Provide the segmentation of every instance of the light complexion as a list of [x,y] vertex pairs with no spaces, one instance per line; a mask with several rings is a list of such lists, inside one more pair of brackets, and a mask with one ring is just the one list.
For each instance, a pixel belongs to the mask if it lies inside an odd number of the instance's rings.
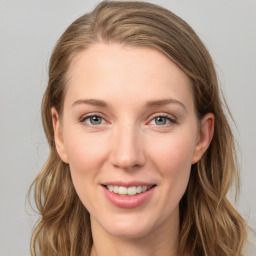
[[108,255],[132,255],[136,256],[151,255],[169,256],[176,255],[179,229],[179,202],[185,191],[189,180],[191,165],[199,161],[209,145],[213,135],[214,116],[208,113],[202,120],[198,120],[195,113],[191,83],[187,76],[172,62],[161,53],[153,49],[141,47],[126,47],[116,44],[108,44],[98,43],[78,55],[70,67],[68,84],[64,103],[63,116],[59,117],[57,112],[53,107],[52,114],[56,147],[61,159],[69,164],[73,182],[78,195],[90,214],[94,244],[91,255],[103,256]]

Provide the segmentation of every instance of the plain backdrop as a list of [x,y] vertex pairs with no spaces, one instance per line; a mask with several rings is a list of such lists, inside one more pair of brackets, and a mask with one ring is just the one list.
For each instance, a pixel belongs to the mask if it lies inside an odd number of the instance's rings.
[[[29,255],[29,241],[32,229],[36,216],[30,209],[26,210],[25,198],[30,184],[43,165],[48,153],[48,149],[41,124],[40,115],[40,103],[47,81],[47,71],[49,58],[56,41],[68,25],[74,20],[83,14],[93,9],[99,1],[91,0],[0,0],[0,161],[0,256],[14,256]],[[208,48],[215,62],[221,85],[236,123],[233,127],[236,138],[240,145],[240,161],[242,173],[242,188],[238,208],[240,212],[253,228],[256,229],[256,163],[256,62],[256,0],[216,0],[212,1],[198,0],[156,0],[150,1],[168,8],[188,22],[196,31]],[[256,251],[251,248],[250,256],[256,255]]]

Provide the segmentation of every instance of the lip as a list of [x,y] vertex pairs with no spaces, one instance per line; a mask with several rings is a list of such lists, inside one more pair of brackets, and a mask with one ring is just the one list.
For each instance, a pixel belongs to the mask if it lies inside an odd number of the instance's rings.
[[152,186],[157,184],[153,183],[147,183],[139,181],[124,182],[122,181],[114,181],[110,182],[104,182],[102,185],[110,186],[108,185],[121,186],[127,187],[136,186]]
[[[107,199],[114,205],[120,208],[125,208],[127,209],[134,208],[138,207],[142,205],[152,197],[157,186],[154,186],[150,189],[142,193],[131,196],[120,195],[110,191],[104,186],[102,184],[102,188]],[[132,186],[141,186],[145,185],[145,187],[147,183],[128,183],[130,184],[126,183],[120,182],[122,183],[113,182],[115,183],[104,183],[104,185],[108,185],[125,186],[127,187]],[[153,184],[150,184],[146,186],[149,186]]]

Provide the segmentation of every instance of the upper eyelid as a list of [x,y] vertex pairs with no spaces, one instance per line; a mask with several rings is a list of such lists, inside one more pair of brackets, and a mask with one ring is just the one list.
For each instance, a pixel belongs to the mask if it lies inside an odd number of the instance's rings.
[[[157,129],[164,129],[172,127],[173,125],[177,125],[179,123],[177,117],[171,114],[162,112],[163,113],[158,113],[160,112],[156,113],[150,116],[147,122],[146,121],[146,125],[148,125],[153,127],[155,126],[159,128]],[[151,124],[151,122],[157,117],[163,117],[169,119],[169,122],[163,125],[161,125]]]
[[162,112],[158,112],[160,113],[155,113],[151,115],[155,117],[160,116],[172,117],[176,117],[173,115],[168,113]]
[[156,117],[160,117],[158,116],[165,117],[169,118],[173,120],[177,120],[176,116],[173,115],[168,113],[160,112],[161,113],[156,113],[152,115],[147,119],[151,120],[155,118]]
[[[105,126],[108,122],[102,115],[94,113],[90,113],[88,114],[82,115],[80,119],[79,117],[78,123],[83,124],[81,125],[88,127],[86,128],[99,129],[103,127],[101,126]],[[97,116],[103,119],[104,121],[105,122],[98,125],[95,125],[87,123],[86,120],[87,119],[94,116]]]
[[[158,112],[150,115],[149,115],[147,119],[146,118],[146,123],[157,117],[162,116],[162,117],[166,117],[174,121],[177,121],[176,115],[175,117],[173,114],[162,112]],[[108,119],[105,114],[104,114],[100,112],[91,112],[86,114],[85,114],[80,117],[79,120],[80,121],[82,121],[86,119],[87,118],[94,116],[98,116],[102,118],[107,122],[107,118]]]
[[80,120],[81,120],[85,119],[89,117],[98,116],[104,119],[105,121],[106,118],[104,114],[103,113],[95,112],[90,112],[90,113],[82,115],[79,119]]
[[[160,116],[168,117],[172,119],[177,119],[176,116],[173,115],[173,114],[161,112],[157,112],[157,113],[152,114],[151,113],[147,119],[152,118],[150,119]],[[106,115],[100,112],[90,112],[90,113],[82,115],[80,119],[87,118],[85,117],[97,116],[101,117],[105,119],[106,117],[104,116]]]
[[[177,118],[172,114],[171,114],[163,112],[156,112],[158,113],[150,114],[148,118],[151,118],[149,117],[153,118],[159,116],[163,116]],[[90,113],[82,115],[82,117],[98,116],[99,116],[103,118],[104,118],[105,114],[104,114],[100,112],[90,112]]]

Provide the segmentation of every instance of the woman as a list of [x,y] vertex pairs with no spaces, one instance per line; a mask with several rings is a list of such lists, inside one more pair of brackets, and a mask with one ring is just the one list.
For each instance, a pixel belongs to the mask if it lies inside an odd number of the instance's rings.
[[246,223],[229,202],[226,196],[234,177],[238,178],[235,153],[234,139],[222,107],[215,70],[210,56],[203,44],[189,25],[168,10],[152,4],[140,2],[103,2],[91,13],[83,16],[70,25],[58,41],[50,61],[49,82],[42,103],[43,124],[50,148],[49,158],[43,169],[34,182],[36,203],[41,215],[32,237],[31,246],[32,255],[89,255],[93,256],[116,255],[191,255],[241,255],[246,238]]

